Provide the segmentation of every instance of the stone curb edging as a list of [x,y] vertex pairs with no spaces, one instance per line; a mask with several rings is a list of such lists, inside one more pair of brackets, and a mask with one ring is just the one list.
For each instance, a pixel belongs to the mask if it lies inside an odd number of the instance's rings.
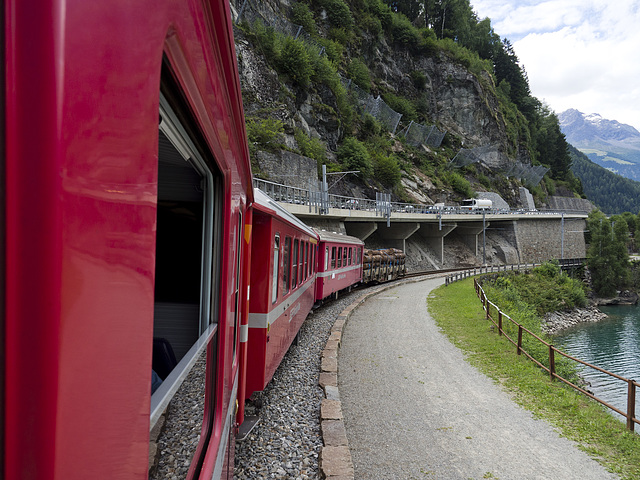
[[445,276],[445,274],[432,274],[384,285],[376,288],[358,297],[338,315],[331,329],[329,338],[322,353],[319,383],[324,392],[325,396],[321,403],[320,422],[323,441],[323,446],[320,453],[319,467],[326,480],[354,480],[354,469],[345,429],[338,387],[338,352],[341,343],[343,329],[352,312],[360,305],[373,296],[381,292],[404,284],[417,282],[440,276]]

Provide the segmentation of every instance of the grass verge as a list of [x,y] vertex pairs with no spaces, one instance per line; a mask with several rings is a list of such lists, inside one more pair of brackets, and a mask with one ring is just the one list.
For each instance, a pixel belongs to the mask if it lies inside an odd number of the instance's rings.
[[516,355],[515,348],[508,340],[497,335],[490,322],[485,319],[480,301],[475,295],[472,278],[433,290],[429,298],[429,311],[443,332],[455,345],[466,353],[468,361],[482,372],[495,380],[513,395],[514,400],[537,416],[551,423],[566,437],[577,442],[580,447],[609,470],[625,479],[640,479],[640,435],[628,431],[622,421],[613,417],[605,407],[557,381],[550,382],[548,375],[525,357]]

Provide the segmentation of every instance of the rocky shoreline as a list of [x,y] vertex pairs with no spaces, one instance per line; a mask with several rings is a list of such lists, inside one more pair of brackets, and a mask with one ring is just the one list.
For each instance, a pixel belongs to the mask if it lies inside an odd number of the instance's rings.
[[597,308],[598,306],[621,305],[633,305],[637,304],[639,298],[638,294],[627,290],[618,293],[617,297],[607,298],[593,298],[590,300],[591,304],[589,307],[581,308],[577,308],[567,311],[558,311],[545,314],[542,320],[542,331],[550,335],[554,335],[567,328],[572,327],[581,323],[597,322],[607,318],[608,316]]
[[548,334],[552,335],[556,334],[565,329],[582,323],[593,322],[597,322],[607,318],[607,315],[594,306],[583,308],[575,308],[569,311],[558,311],[545,314],[542,320],[542,331]]

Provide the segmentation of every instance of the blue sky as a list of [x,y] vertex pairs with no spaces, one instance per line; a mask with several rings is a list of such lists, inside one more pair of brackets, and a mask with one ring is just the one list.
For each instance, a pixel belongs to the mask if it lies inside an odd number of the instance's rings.
[[598,113],[605,118],[632,125],[640,131],[640,0],[469,0],[479,19],[490,17],[495,33],[510,40],[520,61],[527,73],[532,94],[559,113],[569,108],[575,108],[587,114]]

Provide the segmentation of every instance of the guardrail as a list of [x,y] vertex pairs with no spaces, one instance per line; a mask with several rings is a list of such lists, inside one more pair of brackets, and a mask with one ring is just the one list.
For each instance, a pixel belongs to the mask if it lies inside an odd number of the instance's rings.
[[[541,265],[540,263],[523,264],[495,265],[486,265],[484,266],[471,268],[466,270],[453,273],[445,278],[445,285],[474,276],[491,273],[497,273],[511,271],[526,271]],[[587,260],[584,258],[574,258],[570,259],[556,259],[561,269],[565,271],[578,268],[584,265]]]
[[[552,381],[557,379],[598,402],[626,418],[627,429],[634,432],[635,424],[640,422],[635,415],[636,389],[640,384],[632,379],[628,379],[586,362],[567,354],[541,338],[500,310],[496,304],[488,300],[483,289],[474,278],[474,287],[477,295],[481,301],[486,315],[486,319],[491,321],[497,328],[498,335],[506,338],[515,346],[517,355],[524,355],[548,373]],[[608,375],[627,384],[627,408],[626,413],[581,387],[562,377],[556,372],[555,363],[556,354]],[[525,334],[544,345],[548,353],[548,357],[544,359],[549,365],[545,365],[541,362],[523,348],[523,338]],[[512,338],[503,326],[505,322],[512,324],[517,331],[517,339]]]
[[588,212],[580,210],[571,211],[549,210],[503,209],[496,208],[484,209],[472,209],[455,206],[438,207],[431,205],[396,202],[382,202],[378,200],[351,197],[329,194],[323,200],[322,192],[280,184],[261,179],[254,178],[254,187],[259,188],[277,202],[309,206],[309,213],[315,212],[320,215],[328,213],[328,208],[334,208],[355,211],[366,211],[379,213],[384,216],[382,212],[420,214],[429,214],[443,216],[456,214],[497,215],[533,215],[538,214],[559,216],[565,214],[587,215]]

